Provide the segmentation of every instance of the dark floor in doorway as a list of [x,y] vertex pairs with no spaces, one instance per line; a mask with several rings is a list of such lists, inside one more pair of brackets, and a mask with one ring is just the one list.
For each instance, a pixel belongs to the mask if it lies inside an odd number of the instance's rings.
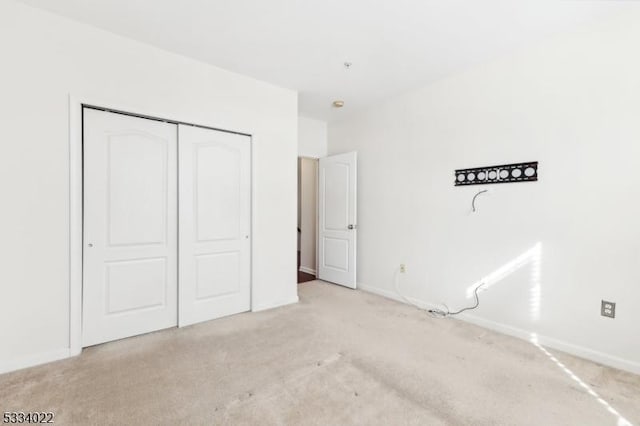
[[298,271],[298,284],[315,280],[316,278],[315,276],[304,272]]

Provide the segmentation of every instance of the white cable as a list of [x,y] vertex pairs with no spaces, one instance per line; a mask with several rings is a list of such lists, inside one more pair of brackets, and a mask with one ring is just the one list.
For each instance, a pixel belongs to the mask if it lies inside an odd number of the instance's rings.
[[[435,317],[447,317],[448,307],[446,311],[439,309],[427,309],[420,306],[409,299],[403,295],[399,288],[398,278],[399,274],[399,268],[394,271],[394,290],[400,297],[403,300],[408,304],[417,308],[418,309],[423,310],[429,313]],[[442,304],[444,305],[446,309],[446,305]]]
[[403,300],[408,304],[425,311],[432,315],[434,317],[440,318],[444,318],[448,316],[456,315],[468,310],[476,309],[479,305],[478,290],[485,284],[483,283],[479,284],[474,290],[474,293],[476,301],[474,305],[470,307],[466,307],[454,312],[451,312],[446,304],[442,303],[441,305],[446,309],[436,308],[427,309],[418,305],[403,295],[399,288],[399,281],[398,277],[399,273],[399,268],[394,271],[394,290],[400,297]]

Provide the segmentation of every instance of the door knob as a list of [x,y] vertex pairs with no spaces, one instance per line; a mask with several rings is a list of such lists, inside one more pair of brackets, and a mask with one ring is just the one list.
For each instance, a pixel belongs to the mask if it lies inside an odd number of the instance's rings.
[[93,245],[94,244],[90,243],[88,245],[89,248],[93,247]]
[[357,228],[357,225],[349,224],[348,227],[349,230],[352,230]]

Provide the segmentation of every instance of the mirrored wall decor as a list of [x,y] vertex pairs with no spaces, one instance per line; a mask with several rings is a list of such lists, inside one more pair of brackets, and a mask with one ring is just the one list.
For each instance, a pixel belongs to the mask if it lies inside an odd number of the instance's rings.
[[455,186],[460,186],[484,184],[505,183],[536,181],[538,180],[538,162],[526,162],[524,163],[517,163],[506,165],[493,166],[463,169],[455,170]]

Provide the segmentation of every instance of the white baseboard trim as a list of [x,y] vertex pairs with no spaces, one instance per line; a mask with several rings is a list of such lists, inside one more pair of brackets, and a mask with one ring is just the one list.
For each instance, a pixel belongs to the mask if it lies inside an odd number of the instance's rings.
[[459,319],[489,329],[505,334],[525,340],[530,341],[534,335],[540,345],[554,349],[586,359],[608,366],[640,375],[640,363],[624,359],[591,349],[554,338],[541,335],[515,327],[482,318],[474,315],[464,313],[457,317]]
[[[564,352],[608,366],[640,375],[640,363],[633,361],[624,359],[557,339],[536,334],[537,341],[540,345]],[[463,313],[455,318],[485,328],[528,341],[530,341],[535,332],[529,331],[501,323],[479,317],[471,314]],[[358,283],[358,289],[385,297],[403,303],[408,303],[404,299],[395,292]],[[414,298],[406,298],[412,303],[424,309],[428,308],[437,307],[437,305],[433,305]]]
[[425,302],[412,297],[407,297],[406,300],[396,293],[396,292],[369,286],[361,283],[357,283],[357,289],[358,289],[371,293],[403,303],[408,304],[407,300],[413,304],[423,309],[431,309],[435,308],[442,309],[442,306]]
[[300,301],[297,295],[295,297],[288,299],[280,301],[274,302],[269,302],[261,304],[258,304],[252,307],[252,312],[258,312],[284,306],[297,303]]
[[316,276],[316,271],[315,269],[307,268],[309,267],[300,266],[299,269],[300,272],[302,272]]
[[69,347],[57,350],[26,356],[16,359],[4,361],[0,361],[0,374],[6,373],[51,362],[71,357],[70,351]]

